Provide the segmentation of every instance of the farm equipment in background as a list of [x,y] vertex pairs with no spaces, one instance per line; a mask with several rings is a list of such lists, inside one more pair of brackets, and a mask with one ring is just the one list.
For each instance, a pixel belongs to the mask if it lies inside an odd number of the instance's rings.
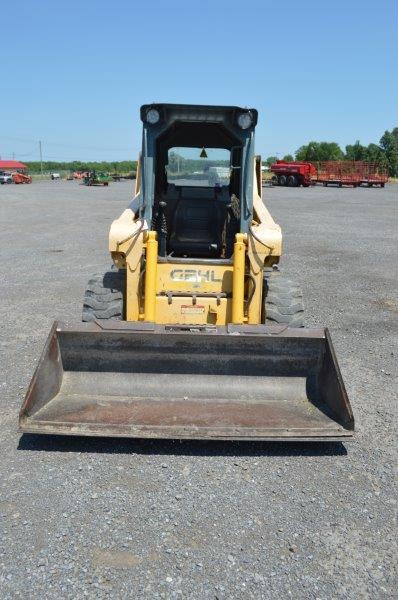
[[384,187],[388,180],[388,170],[379,163],[362,161],[352,161],[344,160],[342,161],[325,161],[317,163],[318,176],[317,180],[325,186],[332,185],[337,185],[341,187],[344,185],[358,187],[364,184],[370,187],[377,185]]
[[123,177],[120,173],[114,172],[115,173],[110,173],[109,175],[112,179],[113,181],[118,182],[122,180],[123,178]]
[[13,182],[12,174],[8,172],[0,172],[0,183],[1,185],[6,184],[12,184]]
[[18,172],[14,172],[16,173],[12,173],[12,178],[14,183],[17,184],[31,184],[32,182],[32,177],[24,173]]
[[341,188],[343,185],[357,187],[361,185],[362,175],[361,169],[356,165],[356,161],[322,161],[317,164],[318,176],[317,181],[321,183],[326,187],[329,185],[336,185]]
[[364,184],[370,187],[378,185],[383,188],[388,180],[388,170],[379,163],[362,161],[323,161],[315,163],[307,162],[287,162],[282,160],[276,162],[271,165],[270,169],[273,174],[271,182],[276,186],[289,186],[293,187],[301,185],[305,187],[318,183],[322,183],[325,187],[329,185],[346,186],[358,187]]
[[[82,325],[54,324],[25,398],[19,417],[19,431],[42,434],[192,439],[299,441],[345,441],[353,436],[354,419],[327,329],[303,329],[303,305],[301,287],[282,275],[277,267],[282,251],[282,232],[262,202],[261,158],[253,153],[257,110],[230,106],[155,104],[140,107],[144,131],[134,197],[130,205],[111,225],[108,242],[115,269],[90,277],[84,298]],[[194,176],[206,148],[225,158],[216,159],[222,167],[229,160],[229,179],[220,183]],[[184,154],[187,168],[180,180],[169,176],[169,166],[177,152]]]
[[365,184],[369,187],[378,186],[384,188],[386,183],[388,182],[388,172],[387,168],[376,162],[363,162],[361,171],[362,175],[361,180],[361,184]]
[[84,177],[83,181],[84,185],[91,186],[100,185],[107,186],[112,179],[109,175],[101,172],[97,172],[93,170],[87,173]]
[[136,171],[132,171],[127,174],[123,176],[123,179],[128,180],[132,180],[136,179],[137,175],[137,173]]
[[274,174],[271,179],[272,185],[279,186],[286,186],[295,187],[299,186],[308,187],[316,183],[317,175],[316,167],[311,162],[287,162],[282,160],[278,160],[270,166],[270,171]]

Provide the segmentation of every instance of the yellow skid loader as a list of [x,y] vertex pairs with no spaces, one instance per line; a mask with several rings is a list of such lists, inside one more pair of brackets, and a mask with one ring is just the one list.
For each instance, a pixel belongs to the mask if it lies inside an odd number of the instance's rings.
[[114,264],[109,272],[91,277],[84,296],[83,323],[75,327],[54,323],[20,413],[20,431],[47,434],[166,438],[281,440],[344,440],[353,436],[354,419],[327,329],[303,329],[303,305],[300,287],[280,274],[278,265],[282,250],[282,233],[261,200],[261,159],[254,154],[254,134],[257,121],[257,110],[228,106],[153,104],[140,107],[143,126],[142,151],[138,164],[135,193],[132,203],[111,225],[108,245]]

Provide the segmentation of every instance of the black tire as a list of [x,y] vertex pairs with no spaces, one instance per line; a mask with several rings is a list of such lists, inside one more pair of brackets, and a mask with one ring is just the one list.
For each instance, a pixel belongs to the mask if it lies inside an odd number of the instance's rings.
[[279,185],[284,186],[286,185],[287,179],[285,175],[281,175],[278,177]]
[[298,181],[296,176],[294,175],[290,175],[287,180],[287,185],[290,187],[295,187],[298,185]]
[[295,283],[281,275],[279,271],[266,269],[264,272],[264,278],[262,308],[262,323],[270,325],[282,324],[291,327],[304,327],[304,307],[301,287]]
[[279,185],[278,177],[275,175],[273,175],[271,179],[271,184],[275,186]]
[[104,319],[123,320],[124,316],[124,305],[126,270],[115,270],[109,271],[104,274],[96,274],[91,277],[89,281],[85,292],[83,304],[82,321],[87,322]]

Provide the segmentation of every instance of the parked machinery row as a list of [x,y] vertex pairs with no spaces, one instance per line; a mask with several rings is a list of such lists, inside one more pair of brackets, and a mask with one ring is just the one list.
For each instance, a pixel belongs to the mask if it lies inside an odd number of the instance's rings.
[[324,161],[315,163],[307,162],[295,162],[277,161],[271,165],[270,169],[273,174],[271,181],[273,185],[297,187],[298,186],[308,187],[317,183],[321,183],[325,186],[332,185],[336,185],[340,187],[344,185],[349,185],[355,187],[366,185],[370,187],[378,185],[383,188],[388,180],[388,174],[386,168],[376,162],[354,161]]
[[12,183],[17,184],[21,184],[25,183],[27,184],[32,183],[32,177],[25,173],[19,172],[8,173],[10,172],[0,172],[0,184],[10,184]]

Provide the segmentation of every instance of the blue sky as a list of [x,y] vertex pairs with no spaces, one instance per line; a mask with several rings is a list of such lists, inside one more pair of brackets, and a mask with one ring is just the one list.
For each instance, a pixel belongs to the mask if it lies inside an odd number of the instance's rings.
[[258,108],[257,151],[264,156],[291,153],[311,139],[338,142],[342,147],[358,139],[363,143],[377,142],[385,130],[398,126],[398,57],[397,42],[398,2],[394,0],[374,2],[354,0],[328,2],[298,1],[173,0],[145,2],[121,1],[21,1],[0,19],[9,25],[1,28],[0,49],[3,64],[0,87],[0,154],[2,158],[38,159],[38,139],[43,140],[43,158],[65,160],[119,160],[135,158],[140,146],[139,105],[153,101],[214,104],[233,104]]

